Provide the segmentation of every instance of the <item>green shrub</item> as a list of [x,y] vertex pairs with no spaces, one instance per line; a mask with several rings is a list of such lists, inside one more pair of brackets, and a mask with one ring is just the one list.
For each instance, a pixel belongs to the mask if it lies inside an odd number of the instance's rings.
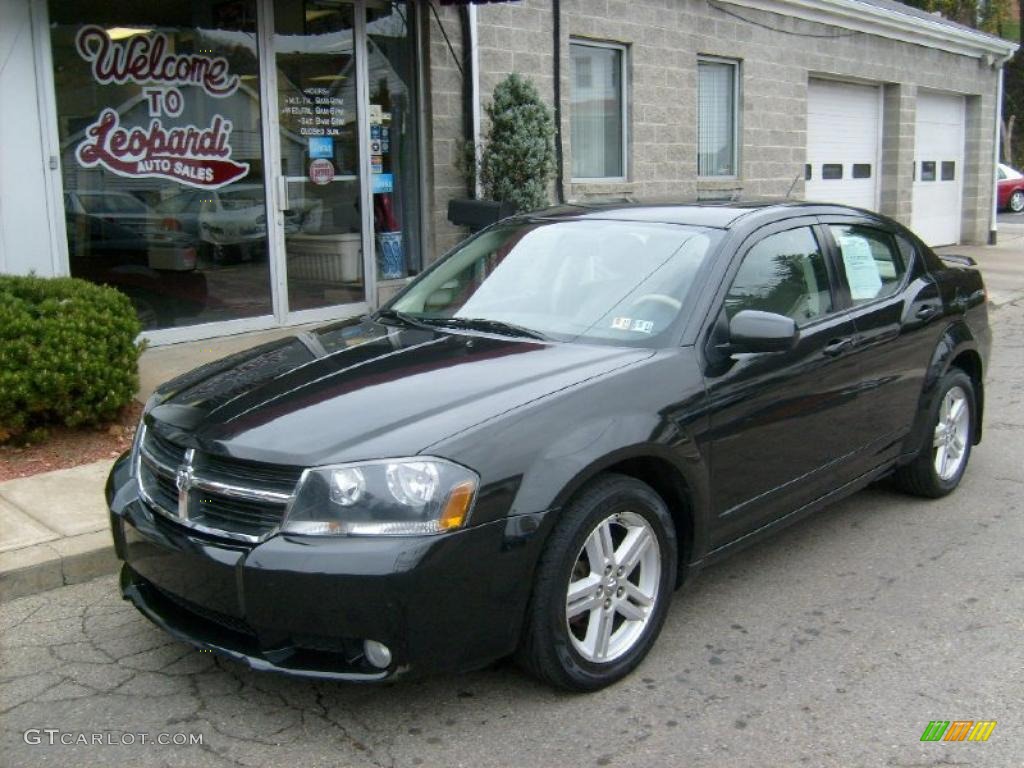
[[555,127],[551,111],[543,102],[536,88],[530,80],[513,73],[496,86],[492,102],[485,109],[491,123],[481,156],[480,173],[484,194],[490,200],[512,202],[517,212],[537,209],[549,204],[548,186],[555,171],[554,137]]
[[57,423],[72,427],[98,424],[115,418],[134,396],[138,382],[138,360],[141,349],[134,340],[141,330],[130,300],[116,290],[73,278],[47,278],[0,275],[0,441]]

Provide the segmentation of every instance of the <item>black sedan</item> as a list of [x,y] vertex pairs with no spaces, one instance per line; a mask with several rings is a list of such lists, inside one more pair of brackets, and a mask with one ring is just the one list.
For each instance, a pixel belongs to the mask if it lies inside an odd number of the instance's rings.
[[939,497],[956,489],[982,431],[983,385],[990,344],[985,291],[980,274],[966,257],[941,260],[913,234],[892,220],[844,207],[798,204],[563,207],[503,221],[461,244],[376,314],[296,335],[207,365],[164,385],[148,403],[134,448],[114,466],[107,491],[124,593],[146,616],[182,640],[264,669],[320,678],[372,681],[429,671],[468,669],[511,654],[543,680],[571,690],[593,690],[622,678],[642,660],[660,632],[673,591],[703,567],[885,475],[916,496]]

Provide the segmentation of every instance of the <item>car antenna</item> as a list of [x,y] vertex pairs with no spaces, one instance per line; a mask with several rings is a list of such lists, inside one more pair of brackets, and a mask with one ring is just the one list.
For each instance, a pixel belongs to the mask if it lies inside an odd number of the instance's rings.
[[795,176],[793,181],[785,197],[785,199],[789,200],[794,190],[800,179],[800,174]]

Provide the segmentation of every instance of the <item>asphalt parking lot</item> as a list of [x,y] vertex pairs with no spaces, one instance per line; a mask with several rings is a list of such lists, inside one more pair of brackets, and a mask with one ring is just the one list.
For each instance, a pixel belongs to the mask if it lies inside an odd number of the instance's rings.
[[[965,482],[953,497],[927,503],[875,486],[710,570],[676,598],[661,639],[639,670],[624,682],[594,695],[576,696],[552,692],[505,663],[468,675],[372,688],[264,676],[172,641],[120,600],[112,576],[14,601],[0,607],[0,764],[7,766],[509,766],[922,766],[941,765],[1020,766],[1024,755],[1024,517],[1024,394],[1024,288],[1024,257],[1020,268],[1009,259],[996,270],[1001,305],[991,313],[997,341],[989,376],[985,442],[975,450]],[[994,720],[999,723],[986,743],[921,743],[920,737],[930,720]],[[183,746],[140,743],[176,733],[202,736],[202,745]],[[97,734],[113,744],[79,743]]]

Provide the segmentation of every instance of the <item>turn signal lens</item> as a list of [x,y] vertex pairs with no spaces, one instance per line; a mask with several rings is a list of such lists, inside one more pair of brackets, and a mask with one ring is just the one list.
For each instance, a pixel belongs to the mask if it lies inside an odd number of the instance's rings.
[[476,483],[472,481],[465,481],[455,486],[449,494],[446,504],[439,519],[439,528],[446,531],[460,528],[465,522],[476,491]]

